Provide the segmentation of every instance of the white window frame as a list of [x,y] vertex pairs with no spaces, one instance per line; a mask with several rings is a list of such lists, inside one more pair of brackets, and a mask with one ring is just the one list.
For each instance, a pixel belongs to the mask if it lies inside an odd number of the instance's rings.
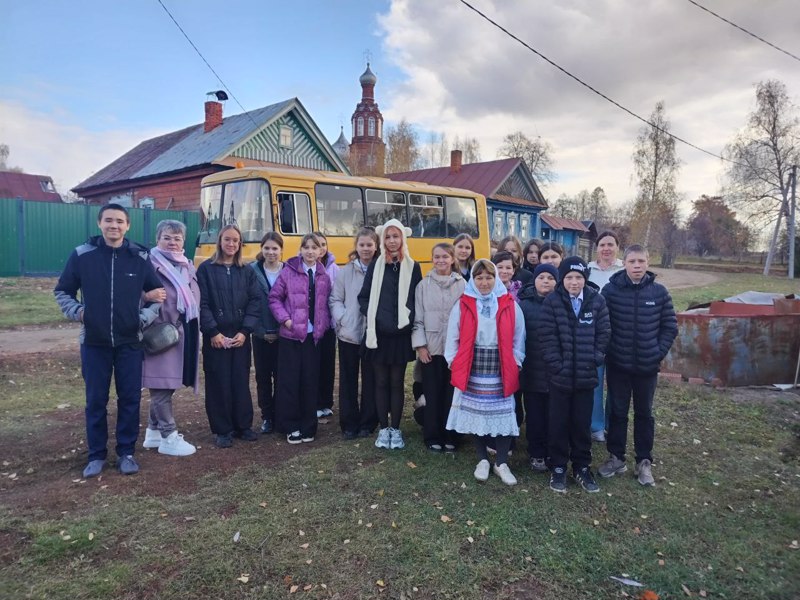
[[291,127],[287,125],[281,125],[279,132],[279,143],[280,147],[292,149],[293,145],[293,131]]

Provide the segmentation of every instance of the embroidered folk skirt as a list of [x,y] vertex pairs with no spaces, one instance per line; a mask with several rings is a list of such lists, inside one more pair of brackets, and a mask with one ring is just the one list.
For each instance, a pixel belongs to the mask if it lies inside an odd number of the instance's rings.
[[500,367],[499,350],[495,347],[475,347],[469,378],[465,390],[455,389],[451,408],[448,418],[446,428],[454,431],[482,436],[518,436],[519,432],[515,412],[515,400],[513,394],[504,398]]

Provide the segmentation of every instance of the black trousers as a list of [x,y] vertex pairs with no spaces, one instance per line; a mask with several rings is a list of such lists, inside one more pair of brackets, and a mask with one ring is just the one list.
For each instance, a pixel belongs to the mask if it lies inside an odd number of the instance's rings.
[[546,458],[548,454],[548,430],[549,408],[549,394],[545,392],[537,392],[525,391],[523,395],[525,408],[525,423],[528,455],[532,458]]
[[[342,432],[374,431],[378,421],[374,395],[375,389],[374,372],[367,359],[361,356],[360,344],[353,344],[339,340],[339,415],[340,425]],[[361,400],[359,403],[359,370],[361,374]]]
[[252,427],[253,409],[250,388],[251,346],[249,337],[240,348],[216,349],[212,347],[209,340],[204,337],[203,344],[203,365],[205,376],[205,406],[212,433],[222,435],[241,432]]
[[390,427],[389,415],[391,412],[391,428],[399,428],[402,415],[404,400],[404,379],[407,364],[393,364],[373,363],[373,368],[375,380],[375,399],[379,423],[381,428]]
[[591,419],[593,407],[593,389],[567,390],[551,386],[549,398],[548,448],[551,467],[566,467],[568,460],[572,462],[573,469],[577,470],[591,465]]
[[299,431],[303,437],[312,437],[316,435],[317,427],[317,418],[316,413],[318,400],[320,355],[319,346],[314,344],[312,334],[309,333],[303,342],[282,338],[278,361],[280,375],[278,382],[276,401],[276,417],[275,426],[278,432],[288,434]]
[[434,444],[443,445],[453,443],[455,432],[446,430],[445,427],[451,406],[454,391],[450,382],[451,372],[443,355],[433,355],[430,363],[421,363],[422,381],[422,387],[425,398],[425,405],[423,427],[424,440],[427,445]]
[[632,397],[634,412],[634,446],[636,463],[645,459],[652,460],[655,421],[652,413],[653,399],[657,383],[657,373],[645,375],[627,373],[607,364],[606,368],[608,389],[607,403],[610,407],[609,425],[607,440],[608,451],[623,460],[625,459],[628,425],[628,415]]
[[279,345],[279,340],[270,343],[263,339],[253,335],[252,340],[256,382],[257,386],[257,400],[262,420],[275,420],[275,398],[277,390]]
[[334,330],[329,329],[324,335],[319,344],[320,357],[319,378],[319,388],[317,409],[332,409],[334,403],[333,398],[335,373],[336,353],[336,336]]

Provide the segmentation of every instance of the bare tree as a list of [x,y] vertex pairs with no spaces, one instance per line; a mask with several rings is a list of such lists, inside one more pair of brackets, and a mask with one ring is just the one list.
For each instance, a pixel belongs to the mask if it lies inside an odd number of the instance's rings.
[[597,223],[605,223],[606,220],[610,211],[610,206],[605,192],[603,188],[598,186],[591,193],[589,201],[589,207],[588,211],[583,218],[587,220],[591,220]]
[[6,144],[0,144],[0,171],[21,173],[24,172],[22,168],[18,167],[12,167],[8,166],[8,158],[10,154],[10,147]]
[[563,218],[578,219],[578,204],[576,198],[563,193],[557,199],[550,209],[547,212]]
[[386,145],[385,173],[396,173],[410,171],[419,168],[421,160],[421,154],[418,139],[418,134],[404,117],[396,126],[387,128],[385,137]]
[[678,222],[678,195],[675,188],[677,177],[681,163],[676,154],[674,138],[669,135],[670,125],[665,112],[664,101],[658,101],[649,119],[650,125],[644,125],[637,136],[632,157],[634,165],[634,178],[637,190],[631,224],[631,232],[634,240],[641,240],[642,245],[654,247],[662,251],[662,266],[670,266],[677,239]]
[[527,136],[520,130],[505,136],[497,155],[499,157],[522,158],[526,164],[537,183],[543,187],[555,181],[557,177],[554,171],[553,146],[538,136],[532,139]]
[[749,116],[747,125],[725,149],[725,156],[733,162],[728,165],[727,172],[728,185],[725,191],[732,205],[740,209],[757,226],[762,228],[774,221],[775,225],[764,273],[768,272],[776,244],[782,217],[789,218],[788,199],[791,188],[791,167],[800,161],[800,120],[798,116],[798,108],[791,100],[783,83],[778,80],[766,80],[756,85],[756,106]]
[[467,164],[479,162],[481,161],[480,144],[476,137],[466,137],[462,139],[456,136],[453,142],[453,149],[462,150],[463,164]]

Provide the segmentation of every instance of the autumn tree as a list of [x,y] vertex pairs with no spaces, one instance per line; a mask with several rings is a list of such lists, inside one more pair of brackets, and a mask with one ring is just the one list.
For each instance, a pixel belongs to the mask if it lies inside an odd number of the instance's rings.
[[749,228],[737,219],[736,213],[729,208],[721,197],[711,197],[704,195],[693,202],[693,209],[687,225],[688,244],[701,257],[709,254],[723,256],[735,256],[739,257],[748,250],[752,242],[752,234]]
[[674,138],[669,135],[671,125],[666,116],[664,102],[659,100],[649,118],[649,124],[641,128],[636,140],[632,157],[634,165],[634,179],[636,186],[636,193],[631,224],[631,233],[634,240],[638,240],[647,247],[658,249],[662,254],[662,266],[669,266],[673,259],[678,240],[678,194],[676,190],[676,182],[681,163],[676,154]]
[[800,120],[798,116],[798,108],[790,99],[785,84],[777,80],[767,80],[756,84],[756,107],[749,115],[747,124],[725,148],[725,155],[731,162],[727,164],[727,180],[726,193],[733,205],[743,211],[756,226],[763,227],[775,221],[770,254],[764,269],[767,274],[783,216],[788,219],[788,201],[791,185],[791,166],[800,162]]
[[590,193],[584,189],[574,196],[570,196],[566,194],[561,194],[554,203],[550,210],[552,214],[566,218],[581,220],[589,220],[597,222],[605,222],[610,209],[606,195],[602,187],[597,187]]
[[388,127],[385,133],[386,152],[385,161],[385,173],[393,173],[411,171],[420,167],[421,155],[417,133],[404,117],[397,125]]
[[576,197],[562,193],[548,210],[548,213],[563,218],[578,219],[578,206]]
[[521,131],[516,131],[505,136],[497,154],[497,157],[522,158],[528,167],[536,182],[543,187],[555,181],[557,177],[554,170],[553,147],[550,143],[540,137],[530,138]]

